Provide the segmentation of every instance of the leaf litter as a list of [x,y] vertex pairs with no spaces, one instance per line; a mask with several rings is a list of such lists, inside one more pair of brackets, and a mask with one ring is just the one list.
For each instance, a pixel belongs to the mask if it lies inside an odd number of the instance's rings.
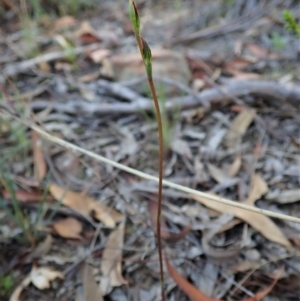
[[[281,23],[281,9],[267,2],[266,8],[273,12],[271,19],[259,15],[260,7],[253,2],[242,1],[222,9],[213,1],[205,3],[199,2],[174,10],[174,1],[164,1],[147,8],[140,4],[145,38],[152,37],[155,79],[162,107],[174,110],[166,113],[166,118],[176,114],[176,136],[165,149],[166,179],[204,191],[208,191],[254,206],[299,216],[299,134],[297,85],[299,80],[294,69],[297,60],[293,37],[287,36]],[[155,232],[157,204],[153,199],[154,184],[146,182],[138,190],[132,189],[140,180],[106,165],[101,165],[86,156],[67,153],[57,145],[40,143],[40,137],[34,132],[24,131],[24,139],[7,121],[0,126],[1,148],[5,157],[1,163],[1,181],[7,175],[13,178],[16,198],[29,221],[39,221],[33,233],[44,231],[48,234],[31,249],[15,240],[15,235],[23,230],[15,224],[1,202],[11,210],[14,201],[5,186],[1,184],[0,217],[0,273],[8,271],[16,278],[14,300],[24,300],[24,295],[43,294],[43,290],[34,293],[35,286],[29,286],[31,282],[25,266],[34,262],[34,269],[47,269],[55,263],[54,272],[63,271],[68,280],[60,287],[41,272],[36,275],[43,287],[48,285],[47,298],[74,300],[77,284],[75,275],[81,279],[83,286],[78,298],[102,300],[104,294],[112,300],[130,299],[133,294],[137,299],[154,300],[159,287]],[[144,74],[128,22],[127,11],[123,12],[118,1],[104,1],[100,12],[95,9],[88,18],[82,13],[75,17],[68,14],[53,21],[54,29],[44,20],[35,37],[38,50],[30,60],[18,54],[25,40],[8,29],[5,18],[0,39],[1,97],[1,105],[8,103],[35,114],[42,126],[57,136],[97,153],[153,175],[157,174],[157,138],[155,122]],[[166,272],[166,291],[168,300],[187,300],[171,278],[176,278],[180,289],[195,287],[195,296],[227,300],[255,300],[273,292],[281,299],[299,295],[299,288],[286,292],[281,281],[273,288],[268,280],[274,269],[285,265],[284,280],[299,279],[296,256],[292,256],[299,246],[299,228],[288,222],[281,222],[193,196],[189,197],[165,188],[162,220],[165,251],[175,264]],[[190,39],[190,44],[182,40],[179,48],[167,46],[177,37]],[[283,4],[288,9],[298,11],[297,4]],[[28,148],[22,149],[22,139],[29,141]],[[282,53],[277,46],[287,40]],[[247,281],[243,281],[247,272],[252,273]],[[275,256],[279,260],[264,265]],[[233,83],[235,89],[228,91],[229,83]],[[68,163],[68,156],[74,156],[74,162]],[[4,14],[12,12],[5,5]],[[204,24],[199,24],[199,10]],[[282,42],[272,35],[277,32]],[[283,94],[287,88],[294,93]],[[48,187],[51,193],[45,196]]]

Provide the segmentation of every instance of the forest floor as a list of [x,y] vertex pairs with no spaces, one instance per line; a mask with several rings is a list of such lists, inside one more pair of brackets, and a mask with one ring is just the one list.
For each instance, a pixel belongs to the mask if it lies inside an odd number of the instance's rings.
[[[158,257],[155,230],[157,207],[157,183],[144,175],[158,176],[158,144],[156,118],[143,66],[129,19],[127,1],[88,1],[82,6],[75,0],[56,5],[48,0],[37,6],[35,1],[4,0],[0,10],[0,300],[21,301],[79,300],[146,301],[161,300]],[[288,29],[282,17],[284,10],[289,10],[297,20],[300,16],[300,3],[296,1],[237,0],[233,1],[173,0],[151,1],[139,0],[137,5],[141,19],[142,33],[152,50],[154,77],[161,105],[164,131],[164,180],[274,213],[276,218],[220,203],[192,193],[187,194],[166,184],[163,190],[162,234],[164,254],[170,260],[164,268],[165,276],[164,290],[168,301],[202,300],[255,301],[300,300],[300,151],[300,90],[300,38]],[[141,177],[102,161],[102,157],[143,172]]]

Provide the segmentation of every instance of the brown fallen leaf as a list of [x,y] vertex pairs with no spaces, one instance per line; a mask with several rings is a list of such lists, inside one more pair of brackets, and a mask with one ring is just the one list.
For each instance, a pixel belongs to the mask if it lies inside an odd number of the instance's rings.
[[255,110],[250,109],[246,109],[242,111],[241,111],[233,121],[229,130],[225,137],[225,141],[226,145],[228,148],[232,148],[240,144],[243,136],[252,122],[254,118],[256,113]]
[[75,25],[77,22],[75,18],[71,16],[67,15],[56,20],[53,24],[53,28],[55,29],[59,29],[69,27]]
[[[266,216],[253,212],[248,211],[240,208],[234,207],[221,203],[213,202],[202,197],[194,195],[191,195],[192,198],[210,208],[222,213],[227,213],[232,214],[246,222],[268,239],[284,246],[291,249],[291,244],[282,232],[270,218]],[[260,175],[254,174],[252,177],[252,182],[251,184],[252,188],[248,198],[245,203],[249,205],[254,205],[255,201],[268,191],[267,183],[262,179]]]
[[49,63],[44,61],[40,61],[38,64],[38,66],[39,70],[46,73],[47,72],[51,72],[51,67]]
[[97,49],[89,53],[89,57],[93,60],[94,63],[100,63],[102,60],[110,55],[110,50],[106,49],[104,49],[100,48],[102,49]]
[[253,43],[247,43],[245,46],[246,49],[253,55],[257,58],[261,59],[266,58],[268,58],[269,54],[269,52],[268,50],[257,45]]
[[83,21],[81,24],[79,29],[75,32],[75,36],[80,39],[81,43],[82,43],[86,44],[100,41],[101,39],[99,36],[98,32],[92,26],[89,21]]
[[81,267],[80,272],[80,277],[82,282],[84,293],[85,300],[83,301],[101,301],[103,300],[103,296],[98,284],[96,283],[95,278],[93,274],[93,268],[86,262],[84,262]]
[[80,233],[82,232],[82,224],[76,219],[72,217],[67,217],[69,218],[62,219],[54,223],[53,226],[54,230],[56,231],[58,235],[65,238],[80,239],[81,237]]
[[269,294],[279,279],[284,269],[282,268],[277,274],[274,279],[270,286],[250,297],[242,300],[243,301],[259,301],[265,297],[265,296]]
[[268,186],[265,180],[258,174],[253,174],[252,177],[251,181],[251,185],[252,187],[249,195],[246,201],[245,200],[245,204],[252,205],[254,205],[257,200],[258,200],[264,195],[268,192]]
[[39,181],[43,180],[45,176],[47,171],[47,167],[46,162],[44,158],[42,147],[42,142],[37,132],[33,130],[32,131],[32,141],[33,153],[34,169],[34,173],[35,179]]
[[[108,286],[115,287],[127,284],[127,281],[123,278],[122,273],[122,258],[124,238],[125,222],[123,222],[112,232],[111,232],[106,243],[105,247],[103,251],[102,259],[100,268],[101,272],[104,277],[108,277],[109,282]],[[100,289],[104,293],[107,289]],[[99,287],[102,287],[103,282]]]
[[208,296],[198,289],[179,274],[176,270],[170,263],[167,256],[165,254],[165,260],[168,272],[171,277],[176,283],[181,290],[193,301],[221,301],[220,299],[216,299],[209,296]]
[[228,176],[231,177],[235,177],[238,173],[240,170],[242,163],[242,161],[241,156],[236,156],[233,162],[230,166],[228,170]]
[[50,192],[55,199],[60,202],[65,206],[69,207],[76,211],[85,216],[89,216],[93,211],[93,216],[97,219],[104,223],[107,227],[114,228],[117,222],[122,221],[123,215],[111,208],[110,208],[103,204],[90,197],[82,195],[81,193],[67,190],[55,184],[50,184],[49,187]]
[[[15,192],[15,196],[18,201],[23,202],[34,202],[41,201],[45,199],[45,197],[42,193],[35,191],[31,191],[31,192],[23,190],[16,190]],[[2,194],[4,198],[10,199],[11,198],[11,194],[10,192],[6,190],[2,190],[1,193]],[[47,195],[46,200],[53,200],[53,198],[52,196],[48,196]]]
[[253,59],[245,57],[239,56],[237,56],[230,61],[225,64],[224,68],[226,71],[231,70],[242,70],[249,66],[251,64],[255,62]]

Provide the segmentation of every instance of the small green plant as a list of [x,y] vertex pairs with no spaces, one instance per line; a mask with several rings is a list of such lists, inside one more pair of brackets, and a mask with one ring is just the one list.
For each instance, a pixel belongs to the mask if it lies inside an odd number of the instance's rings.
[[39,0],[29,0],[29,4],[31,5],[33,13],[33,19],[37,21],[40,21],[45,12],[41,4],[41,1]]
[[140,31],[140,20],[137,8],[133,0],[129,0],[129,14],[140,53],[144,63],[147,75],[148,81],[151,91],[154,103],[156,114],[158,128],[159,146],[159,178],[158,185],[159,183],[158,192],[158,208],[156,228],[159,259],[160,272],[161,290],[162,301],[166,301],[164,290],[164,283],[163,260],[162,246],[161,231],[161,222],[162,200],[162,193],[163,171],[164,142],[163,133],[163,127],[160,106],[157,95],[152,75],[152,57],[151,50],[148,44],[145,39],[141,36]]
[[24,44],[25,48],[24,46],[23,54],[24,56],[24,54],[30,58],[37,56],[39,53],[39,45],[37,39],[37,38],[39,31],[37,23],[34,19],[32,19],[27,15],[21,15],[21,21],[20,19],[22,31],[22,36]]
[[16,195],[14,187],[12,182],[10,178],[5,178],[4,175],[5,173],[1,170],[2,177],[0,178],[2,184],[5,188],[6,191],[10,194],[12,202],[12,209],[5,203],[3,198],[0,195],[0,208],[4,209],[7,214],[9,215],[16,225],[22,229],[22,234],[23,232],[24,236],[20,236],[20,239],[28,243],[33,246],[35,245],[35,241],[33,236],[30,230],[30,217],[23,213],[16,197]]
[[[8,174],[8,172],[4,172],[2,168],[0,168],[0,183],[4,188],[4,190],[8,192],[10,196],[11,203],[10,207],[6,202],[0,194],[0,209],[4,210],[17,227],[21,228],[21,234],[13,238],[23,243],[28,244],[32,247],[35,247],[41,236],[43,225],[50,223],[53,217],[54,213],[47,218],[47,220],[44,218],[48,210],[48,209],[45,205],[45,201],[48,193],[48,189],[45,189],[40,199],[37,210],[36,214],[32,216],[28,213],[22,209],[16,195],[16,191],[15,186],[12,180]],[[58,207],[61,205],[59,203]]]
[[54,0],[53,2],[58,8],[59,13],[61,16],[68,15],[68,14],[75,15],[79,13],[81,11],[87,8],[92,8],[94,4],[92,0],[66,0],[62,1],[58,0]]
[[11,166],[17,162],[14,161],[18,160],[23,165],[26,172],[31,174],[32,170],[28,159],[30,148],[30,141],[27,137],[26,132],[27,130],[25,126],[0,118],[0,124],[8,125],[5,135],[11,140],[13,146],[8,148],[2,153],[2,157],[0,159],[0,185],[10,196],[10,201],[9,206],[0,194],[0,209],[3,209],[16,226],[20,228],[22,232],[17,238],[27,244],[34,246],[37,240],[39,233],[39,229],[41,222],[41,217],[44,216],[47,210],[44,205],[44,201],[47,195],[47,190],[45,190],[39,203],[38,210],[34,218],[22,209],[16,195],[16,187],[10,175]]
[[287,10],[284,10],[282,14],[283,19],[285,23],[285,28],[292,33],[298,35],[296,36],[300,36],[300,23],[296,21],[295,17],[292,15],[291,11]]
[[285,47],[286,44],[284,40],[283,41],[283,37],[276,32],[273,32],[270,39],[273,47],[274,48],[278,50],[280,50]]
[[4,298],[9,295],[10,292],[13,286],[13,278],[11,274],[9,274],[5,276],[1,276],[0,274],[0,297],[2,297]]

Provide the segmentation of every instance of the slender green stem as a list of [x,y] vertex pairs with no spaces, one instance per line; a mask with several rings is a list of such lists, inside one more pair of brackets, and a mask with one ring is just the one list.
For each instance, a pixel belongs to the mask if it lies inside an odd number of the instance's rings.
[[[159,258],[160,271],[161,291],[162,301],[166,300],[164,289],[164,280],[163,257],[162,247],[161,230],[161,219],[162,205],[163,169],[163,158],[164,154],[163,135],[163,130],[161,114],[159,103],[155,87],[153,80],[152,75],[149,75],[148,69],[147,74],[148,80],[153,98],[157,119],[158,130],[159,146],[159,165],[158,198],[158,203],[157,222],[156,226],[157,238],[157,242]],[[137,42],[142,58],[143,58],[143,43],[140,35],[136,34],[136,38]],[[144,59],[145,66],[147,70],[147,68],[146,64]]]

